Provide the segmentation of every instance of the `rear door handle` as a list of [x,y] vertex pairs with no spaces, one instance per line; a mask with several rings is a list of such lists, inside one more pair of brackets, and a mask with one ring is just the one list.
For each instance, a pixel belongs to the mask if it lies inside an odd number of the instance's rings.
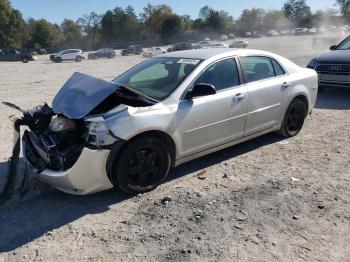
[[246,95],[244,94],[239,93],[237,94],[233,97],[233,101],[240,101],[246,97]]
[[286,89],[286,88],[290,87],[291,84],[287,82],[284,82],[281,86],[281,87]]

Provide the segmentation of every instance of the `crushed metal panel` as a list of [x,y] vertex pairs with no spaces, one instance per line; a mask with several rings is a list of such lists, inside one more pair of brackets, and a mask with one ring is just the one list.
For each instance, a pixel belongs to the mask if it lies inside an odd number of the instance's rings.
[[84,74],[77,72],[72,75],[72,76],[64,85],[58,93],[54,99],[52,107],[54,112],[57,114],[62,114],[72,119],[81,119],[87,115],[103,101],[115,91],[116,91],[119,85],[112,82],[107,81]]

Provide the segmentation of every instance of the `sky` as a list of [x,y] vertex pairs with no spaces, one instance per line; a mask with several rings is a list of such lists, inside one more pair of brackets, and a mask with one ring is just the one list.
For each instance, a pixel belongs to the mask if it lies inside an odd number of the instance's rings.
[[[150,3],[154,5],[161,4],[166,4],[172,7],[174,11],[180,15],[189,15],[193,18],[197,18],[200,8],[207,5],[217,10],[224,10],[237,19],[240,15],[242,10],[248,8],[257,7],[267,9],[280,9],[287,0],[214,0],[210,1],[206,0],[165,0],[161,1],[157,0],[29,0],[10,0],[14,8],[19,9],[22,13],[25,20],[31,17],[36,19],[43,18],[55,23],[61,23],[64,18],[75,20],[80,17],[93,11],[99,14],[103,14],[109,9],[114,9],[117,5],[124,8],[129,5],[133,6],[137,14],[141,13],[144,6]],[[334,4],[335,0],[307,0],[307,4],[311,7],[313,11],[321,9],[335,8]]]

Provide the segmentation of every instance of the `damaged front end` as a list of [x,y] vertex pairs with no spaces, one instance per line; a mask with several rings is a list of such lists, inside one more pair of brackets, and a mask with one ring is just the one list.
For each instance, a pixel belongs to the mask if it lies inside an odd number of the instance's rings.
[[46,104],[27,112],[10,103],[3,103],[22,112],[23,116],[14,122],[15,136],[14,146],[10,162],[9,177],[5,192],[6,197],[14,193],[14,180],[16,180],[16,167],[18,162],[20,149],[20,126],[28,126],[23,135],[23,155],[33,168],[40,179],[65,192],[76,194],[88,194],[107,189],[113,186],[107,176],[106,167],[109,157],[115,153],[110,154],[112,148],[119,149],[124,142],[112,134],[106,124],[103,114],[111,110],[116,114],[126,110],[130,106],[147,106],[153,103],[127,90],[121,90],[120,85],[82,74],[76,72],[62,88],[54,99],[52,108]]
[[84,147],[87,135],[88,135],[88,130],[83,121],[71,120],[63,116],[52,115],[52,121],[44,123],[40,126],[36,125],[34,129],[30,128],[31,131],[26,130],[23,136],[25,156],[34,168],[35,167],[40,173],[45,169],[50,169],[56,171],[63,171],[72,167],[79,157]]

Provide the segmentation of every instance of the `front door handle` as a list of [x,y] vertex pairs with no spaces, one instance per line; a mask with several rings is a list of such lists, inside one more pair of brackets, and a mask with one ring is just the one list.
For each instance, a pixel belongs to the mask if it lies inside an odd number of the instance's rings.
[[280,86],[285,89],[289,87],[290,87],[291,84],[287,82],[285,82]]
[[238,102],[239,101],[240,101],[246,97],[246,95],[244,94],[239,93],[237,94],[233,97],[233,100]]

